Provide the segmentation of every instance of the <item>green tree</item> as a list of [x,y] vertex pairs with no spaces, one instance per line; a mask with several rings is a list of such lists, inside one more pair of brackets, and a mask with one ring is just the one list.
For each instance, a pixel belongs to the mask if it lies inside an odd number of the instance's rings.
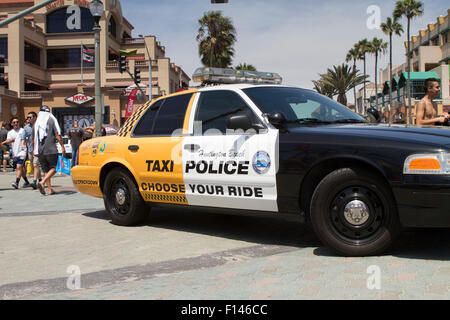
[[338,95],[337,101],[345,106],[347,105],[347,101],[346,92],[347,92],[356,86],[365,83],[366,77],[368,76],[358,74],[359,70],[353,70],[347,64],[343,63],[342,65],[337,66],[333,66],[333,69],[328,69],[326,74],[321,74],[321,80],[324,84],[332,87],[336,90],[336,94]]
[[411,108],[412,110],[411,99],[411,91],[410,78],[411,64],[410,41],[410,23],[413,18],[423,15],[424,11],[423,7],[423,3],[419,1],[409,0],[404,0],[402,1],[397,1],[396,6],[393,13],[394,18],[398,19],[404,16],[407,20],[407,54],[408,68],[407,91],[409,110],[409,123],[412,124],[412,115]]
[[376,91],[375,98],[376,96],[375,105],[378,110],[378,56],[381,54],[385,54],[387,49],[388,44],[381,39],[375,38],[370,42],[370,46],[369,51],[370,53],[375,55],[375,93]]
[[314,88],[318,93],[326,96],[329,98],[333,99],[333,96],[337,94],[337,93],[336,89],[332,86],[324,83],[322,80],[313,80]]
[[231,65],[234,52],[233,46],[236,40],[236,31],[232,23],[231,19],[227,17],[223,17],[221,11],[210,11],[205,13],[203,17],[198,21],[200,25],[196,39],[199,44],[199,55],[203,64],[206,66],[224,68],[230,67]]
[[234,68],[237,70],[242,70],[253,71],[257,71],[257,70],[253,65],[244,63],[241,63]]
[[[370,48],[370,42],[365,38],[356,43],[355,46],[359,50],[360,54],[360,60],[363,60],[364,66],[363,75],[364,73],[365,79],[369,77],[367,77],[366,68],[366,54],[369,52]],[[364,113],[366,109],[366,99],[367,101],[366,92],[366,81],[364,83],[363,110],[361,111]]]
[[[347,52],[346,60],[344,61],[348,62],[353,61],[353,70],[356,70],[356,62],[357,60],[361,60],[361,54],[357,47],[354,47]],[[353,87],[354,97],[354,99],[355,109],[357,104],[356,91],[356,87],[357,86]]]
[[390,105],[389,112],[389,124],[393,123],[392,122],[392,88],[393,82],[392,67],[393,63],[392,58],[392,38],[393,34],[400,36],[404,32],[403,27],[397,20],[395,17],[388,17],[386,21],[380,25],[382,32],[389,36],[389,63],[390,67],[389,74],[389,107]]

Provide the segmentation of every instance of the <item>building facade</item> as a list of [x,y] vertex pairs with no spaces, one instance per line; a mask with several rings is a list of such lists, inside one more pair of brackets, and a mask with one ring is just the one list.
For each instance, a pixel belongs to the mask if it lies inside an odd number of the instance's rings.
[[[0,29],[0,53],[6,57],[5,68],[7,87],[0,87],[0,120],[7,120],[16,115],[21,121],[29,111],[39,111],[40,105],[48,105],[60,123],[65,134],[75,119],[83,125],[93,125],[95,100],[94,89],[95,76],[94,61],[83,54],[83,46],[88,54],[94,51],[94,34],[92,30],[94,21],[89,9],[90,1],[84,0],[58,0]],[[165,56],[165,48],[153,35],[134,38],[132,34],[134,27],[123,15],[120,0],[103,0],[105,11],[100,21],[101,32],[100,38],[101,87],[104,109],[104,123],[119,126],[123,124],[130,90],[136,86],[127,72],[119,73],[118,60],[122,50],[133,52],[127,59],[127,66],[132,74],[137,67],[141,72],[141,87],[147,95],[151,89],[153,98],[172,93],[183,87],[188,87],[190,79],[182,69]],[[44,0],[0,0],[0,21],[9,18],[32,6],[44,2]],[[142,96],[136,103],[136,107],[145,102]]]

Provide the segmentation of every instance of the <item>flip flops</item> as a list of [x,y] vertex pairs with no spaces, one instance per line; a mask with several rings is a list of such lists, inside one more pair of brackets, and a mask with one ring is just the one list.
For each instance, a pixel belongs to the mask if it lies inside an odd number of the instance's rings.
[[42,195],[46,195],[44,188],[41,183],[36,184],[38,185],[39,190]]

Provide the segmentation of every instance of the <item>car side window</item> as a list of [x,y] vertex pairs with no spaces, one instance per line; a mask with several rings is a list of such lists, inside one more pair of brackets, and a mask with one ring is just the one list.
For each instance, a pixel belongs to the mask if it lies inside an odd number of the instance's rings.
[[163,100],[159,100],[152,104],[141,118],[139,122],[135,128],[133,134],[135,136],[148,136],[152,134],[154,122],[156,116],[161,107],[164,103],[164,98]]
[[199,100],[195,118],[195,122],[201,122],[202,126],[202,135],[209,129],[216,129],[225,134],[227,129],[226,124],[227,120],[232,116],[241,115],[247,115],[250,119],[252,123],[261,127],[264,128],[264,126],[254,113],[240,96],[236,93],[232,91],[221,90],[219,91],[212,91],[202,92]]
[[183,94],[168,98],[166,98],[164,103],[157,115],[156,118],[153,130],[152,135],[171,135],[175,130],[184,128],[183,127],[186,112],[193,93],[188,94]]

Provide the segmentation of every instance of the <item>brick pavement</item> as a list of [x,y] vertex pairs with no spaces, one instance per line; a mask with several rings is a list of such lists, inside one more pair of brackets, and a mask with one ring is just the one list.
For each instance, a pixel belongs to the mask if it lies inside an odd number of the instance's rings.
[[[350,258],[337,257],[319,243],[309,227],[279,219],[221,215],[195,212],[159,210],[155,211],[149,223],[135,228],[121,228],[108,223],[102,200],[75,193],[69,177],[55,177],[55,189],[61,193],[54,196],[43,196],[36,190],[14,190],[9,186],[15,176],[11,173],[0,175],[0,269],[4,271],[0,277],[0,299],[19,298],[50,299],[279,299],[450,299],[450,230],[406,230],[391,251],[380,257]],[[66,286],[67,277],[66,267],[72,264],[81,266],[81,290],[70,291]],[[380,271],[380,288],[368,289],[367,284],[373,273],[368,273],[368,268],[374,266]]]

